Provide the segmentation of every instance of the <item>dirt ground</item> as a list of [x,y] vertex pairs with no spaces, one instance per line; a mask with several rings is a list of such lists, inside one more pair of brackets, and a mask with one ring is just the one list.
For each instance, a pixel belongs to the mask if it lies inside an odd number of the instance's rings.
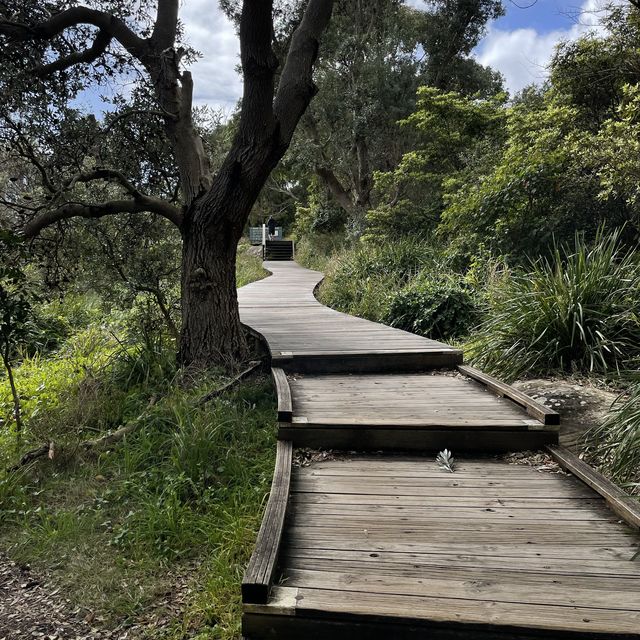
[[584,436],[589,430],[603,421],[611,405],[617,397],[616,393],[586,383],[582,383],[572,380],[562,380],[531,379],[514,383],[513,386],[527,394],[539,402],[546,405],[560,413],[561,420],[560,439],[560,444],[575,451],[580,449]]
[[0,554],[0,640],[24,640],[34,638],[41,638],[45,640],[123,640],[135,637],[125,630],[102,630],[100,623],[87,612],[74,607],[59,589],[49,586],[43,578],[34,574],[28,567],[18,565]]

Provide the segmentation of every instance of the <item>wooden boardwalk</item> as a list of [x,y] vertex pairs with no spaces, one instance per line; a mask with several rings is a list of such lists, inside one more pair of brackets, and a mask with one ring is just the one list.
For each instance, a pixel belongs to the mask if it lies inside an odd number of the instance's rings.
[[[542,638],[640,639],[640,576],[639,541],[640,511],[637,504],[567,451],[557,448],[558,415],[506,385],[462,364],[460,352],[446,345],[326,309],[315,300],[312,292],[322,276],[290,262],[265,263],[273,275],[238,291],[243,322],[265,339],[271,352],[280,424],[278,453],[273,486],[254,553],[243,581],[243,632],[246,638],[347,639],[527,639]],[[577,475],[509,463],[495,453],[544,447]],[[337,449],[325,459],[300,466],[292,463],[297,446]],[[447,446],[457,458],[454,474],[438,468],[434,454]]]
[[323,277],[321,273],[301,268],[295,262],[267,262],[267,267],[274,275],[250,284],[238,291],[242,321],[251,329],[265,339],[271,353],[273,366],[283,366],[299,372],[312,371],[318,368],[321,372],[334,371],[399,370],[406,371],[427,366],[453,365],[462,362],[462,354],[458,349],[399,330],[334,311],[320,304],[314,297],[314,289]]

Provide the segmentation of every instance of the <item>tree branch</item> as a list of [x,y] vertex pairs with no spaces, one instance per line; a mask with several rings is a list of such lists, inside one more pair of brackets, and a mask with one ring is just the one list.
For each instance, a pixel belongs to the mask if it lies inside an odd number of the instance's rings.
[[147,196],[142,196],[136,199],[124,200],[116,200],[95,204],[91,204],[71,202],[39,215],[27,224],[23,232],[25,237],[31,238],[37,235],[45,228],[62,220],[78,217],[90,219],[97,219],[109,215],[114,215],[122,213],[135,213],[150,212],[163,216],[180,228],[182,223],[182,215],[179,209],[161,200]]
[[325,185],[329,190],[338,205],[348,213],[352,213],[356,211],[356,208],[352,200],[350,195],[340,182],[339,180],[332,170],[326,167],[316,166],[315,171]]
[[212,391],[201,397],[195,406],[201,406],[218,397],[241,381],[263,364],[261,360],[248,362],[249,366],[238,374],[228,382],[219,388]]
[[240,22],[240,37],[241,59],[244,81],[244,87],[239,131],[245,139],[254,139],[270,129],[273,122],[274,75],[278,65],[278,61],[272,49],[273,29],[272,0],[244,0]]
[[65,183],[63,190],[71,188],[78,183],[85,183],[97,180],[113,180],[125,188],[127,192],[137,199],[146,197],[128,180],[124,174],[116,170],[103,168],[99,168],[89,172],[77,174]]
[[106,134],[118,123],[127,118],[136,115],[147,114],[157,116],[163,118],[170,118],[175,119],[176,115],[164,111],[149,109],[131,109],[129,110],[118,114],[110,120],[102,131],[102,134]]
[[315,172],[329,190],[338,205],[348,213],[354,213],[356,209],[353,202],[351,195],[343,185],[330,167],[330,163],[324,150],[316,122],[312,114],[307,112],[303,121],[305,127],[317,149],[320,157],[320,162],[315,163]]
[[78,6],[67,9],[36,25],[31,25],[13,22],[5,19],[0,20],[0,33],[18,41],[45,39],[50,39],[71,27],[83,24],[96,26],[103,33],[115,39],[132,55],[138,59],[142,58],[147,47],[147,41],[133,32],[124,21],[108,13],[82,6]]
[[320,37],[330,21],[334,0],[309,0],[301,22],[293,34],[287,58],[280,79],[274,103],[275,116],[279,123],[282,143],[288,145],[292,137],[298,122],[317,90],[312,77],[314,64],[317,59]]
[[92,46],[82,51],[76,52],[64,57],[58,59],[53,62],[35,68],[34,73],[39,77],[45,77],[55,72],[63,70],[80,63],[91,63],[101,56],[106,50],[112,40],[112,36],[104,30],[99,30]]

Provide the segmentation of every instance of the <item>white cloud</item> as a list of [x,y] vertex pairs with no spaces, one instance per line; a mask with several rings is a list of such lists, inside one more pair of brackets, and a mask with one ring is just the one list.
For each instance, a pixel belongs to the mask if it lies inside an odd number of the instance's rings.
[[[186,41],[203,55],[191,68],[194,78],[194,102],[201,105],[205,104],[230,114],[242,93],[242,79],[236,70],[239,63],[239,43],[235,28],[220,9],[216,0],[183,0],[180,17],[184,24]],[[590,29],[601,30],[600,21],[605,0],[585,0],[575,14],[575,22],[567,28],[544,33],[531,28],[522,28],[509,31],[491,27],[475,53],[479,62],[497,69],[505,76],[507,87],[514,93],[529,84],[543,82],[547,75],[547,68],[555,47],[561,40],[573,40]],[[420,8],[424,7],[424,0],[408,0],[408,4]]]
[[181,7],[180,18],[184,25],[185,40],[203,55],[191,68],[194,80],[194,102],[198,105],[208,105],[216,109],[222,109],[229,116],[242,92],[242,80],[236,69],[239,62],[239,43],[235,28],[220,9],[216,0],[184,0]]
[[603,32],[602,23],[604,0],[585,0],[573,17],[574,23],[566,29],[559,29],[545,33],[541,33],[531,28],[522,28],[509,31],[490,27],[487,34],[476,51],[478,61],[499,71],[504,75],[507,87],[511,92],[515,92],[532,83],[538,84],[544,81],[548,74],[548,66],[556,46],[563,41],[571,41],[590,31]]

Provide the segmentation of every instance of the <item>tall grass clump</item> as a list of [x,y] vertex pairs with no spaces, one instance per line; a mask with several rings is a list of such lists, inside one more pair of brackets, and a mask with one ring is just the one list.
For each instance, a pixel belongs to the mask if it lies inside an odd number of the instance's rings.
[[517,272],[504,279],[490,294],[488,315],[469,347],[469,354],[473,362],[484,369],[510,380],[525,376],[580,372],[605,374],[638,367],[640,360],[640,264],[637,254],[621,248],[619,231],[607,234],[601,231],[591,247],[578,235],[573,247],[561,246],[554,249],[552,256],[532,263],[529,272]]
[[594,454],[596,461],[608,475],[621,484],[625,485],[635,493],[640,494],[640,382],[633,385],[630,389],[628,395],[622,396],[617,400],[608,416],[603,423],[589,432],[588,437],[590,451]]
[[305,236],[296,241],[295,247],[296,261],[303,266],[310,269],[324,272],[334,255],[344,250],[345,240],[343,235],[338,233],[326,233],[320,234],[316,233]]
[[331,307],[344,312],[383,323],[387,317],[393,295],[424,270],[436,270],[441,268],[437,255],[431,243],[421,239],[405,238],[392,243],[374,245],[370,243],[362,244],[338,254],[328,267],[320,292],[321,301]]

